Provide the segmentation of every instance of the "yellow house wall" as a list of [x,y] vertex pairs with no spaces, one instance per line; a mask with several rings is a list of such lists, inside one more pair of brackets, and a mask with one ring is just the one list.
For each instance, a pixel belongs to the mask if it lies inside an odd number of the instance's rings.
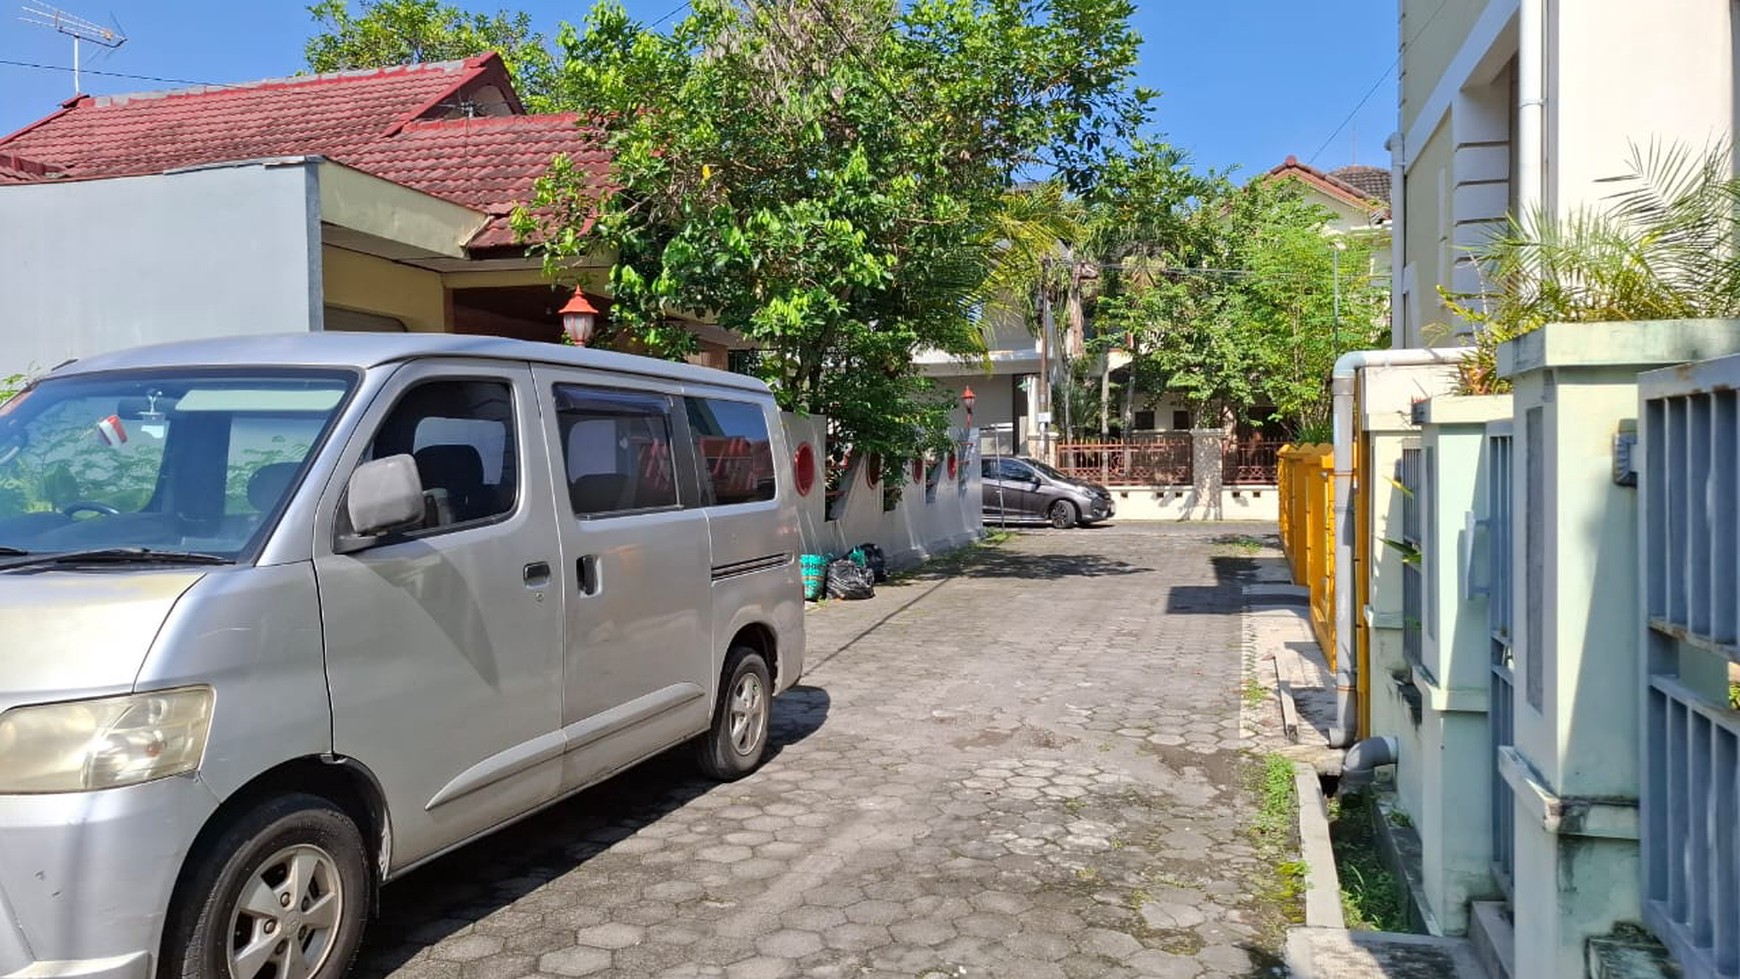
[[1402,65],[1400,114],[1403,132],[1410,128],[1488,5],[1496,0],[1453,0],[1447,3],[1436,0],[1402,0],[1398,44],[1409,42]]
[[412,332],[446,332],[448,328],[444,283],[440,274],[395,263],[381,258],[330,246],[323,246],[323,300],[328,304],[354,310],[397,318]]
[[1404,267],[1393,271],[1410,286],[1400,320],[1405,326],[1405,334],[1397,337],[1399,346],[1413,347],[1446,341],[1454,319],[1443,305],[1438,288],[1448,283],[1454,257],[1449,240],[1452,230],[1446,218],[1446,196],[1453,181],[1452,165],[1454,146],[1448,124],[1440,126],[1418,151],[1405,188]]

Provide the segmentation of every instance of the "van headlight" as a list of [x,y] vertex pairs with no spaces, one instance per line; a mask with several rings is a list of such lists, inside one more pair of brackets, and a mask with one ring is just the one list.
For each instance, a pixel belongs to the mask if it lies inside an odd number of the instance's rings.
[[206,687],[193,687],[124,696],[13,708],[0,715],[0,794],[65,793],[126,786],[193,771],[199,767],[206,744],[213,704],[213,691]]

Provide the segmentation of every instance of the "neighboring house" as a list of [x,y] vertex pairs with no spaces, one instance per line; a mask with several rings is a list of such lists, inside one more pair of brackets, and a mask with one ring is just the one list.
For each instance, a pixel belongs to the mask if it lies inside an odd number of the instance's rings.
[[1392,184],[1396,195],[1392,331],[1394,347],[1460,343],[1470,328],[1442,304],[1439,289],[1461,294],[1482,291],[1470,254],[1507,215],[1542,207],[1560,216],[1607,195],[1601,181],[1623,171],[1630,143],[1679,142],[1698,148],[1735,130],[1736,4],[1703,0],[1664,0],[1658,3],[1600,0],[1548,4],[1545,0],[1400,0],[1399,36],[1402,40],[1399,129],[1390,139]]
[[[318,330],[400,330],[485,334],[554,341],[562,334],[558,311],[573,290],[552,285],[510,227],[510,216],[558,152],[601,179],[608,159],[572,114],[526,115],[498,56],[490,54],[464,60],[122,96],[76,97],[53,114],[0,141],[0,306],[13,326],[0,357],[0,375],[46,369],[67,358],[139,343],[225,334]],[[736,337],[700,324],[705,362],[723,367]],[[581,287],[606,311],[607,257],[581,271]]]
[[[1024,452],[1037,452],[1042,391],[1037,381],[1042,371],[1049,373],[1055,386],[1064,380],[1058,354],[1062,324],[1055,325],[1047,344],[1032,330],[1024,304],[1012,301],[987,307],[988,363],[977,363],[934,351],[921,351],[914,360],[955,403],[954,424],[962,426],[967,418],[959,400],[969,386],[974,393],[974,422],[981,427],[1008,426],[1014,445]],[[1294,179],[1306,197],[1330,213],[1326,235],[1365,238],[1374,250],[1370,276],[1380,282],[1389,275],[1390,172],[1373,166],[1347,166],[1326,173],[1289,156],[1285,162],[1255,179]],[[1188,431],[1194,423],[1187,402],[1162,392],[1139,399],[1132,418],[1134,432]],[[1128,355],[1116,350],[1112,355],[1113,378],[1121,383],[1127,376]],[[1111,406],[1112,426],[1121,425],[1123,407],[1120,400]],[[1058,409],[1053,420],[1059,429],[1064,421]]]

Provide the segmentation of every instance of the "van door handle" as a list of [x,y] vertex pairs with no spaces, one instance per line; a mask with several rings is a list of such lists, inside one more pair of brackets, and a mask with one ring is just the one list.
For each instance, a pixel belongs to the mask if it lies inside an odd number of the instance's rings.
[[595,595],[600,591],[599,569],[597,555],[586,555],[579,558],[577,562],[578,582],[580,592],[585,595]]
[[543,587],[549,583],[551,576],[551,568],[547,562],[537,561],[525,565],[523,569],[523,583],[530,588]]

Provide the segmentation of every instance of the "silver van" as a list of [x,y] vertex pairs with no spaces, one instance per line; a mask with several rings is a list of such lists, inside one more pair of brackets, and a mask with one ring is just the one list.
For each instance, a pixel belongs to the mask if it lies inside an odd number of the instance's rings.
[[311,334],[177,343],[91,358],[55,370],[0,408],[0,976],[333,979],[348,970],[380,883],[671,747],[691,741],[702,770],[722,780],[745,776],[764,758],[772,698],[800,677],[804,647],[797,502],[780,417],[766,387],[752,378],[645,358],[491,338],[442,335]]

